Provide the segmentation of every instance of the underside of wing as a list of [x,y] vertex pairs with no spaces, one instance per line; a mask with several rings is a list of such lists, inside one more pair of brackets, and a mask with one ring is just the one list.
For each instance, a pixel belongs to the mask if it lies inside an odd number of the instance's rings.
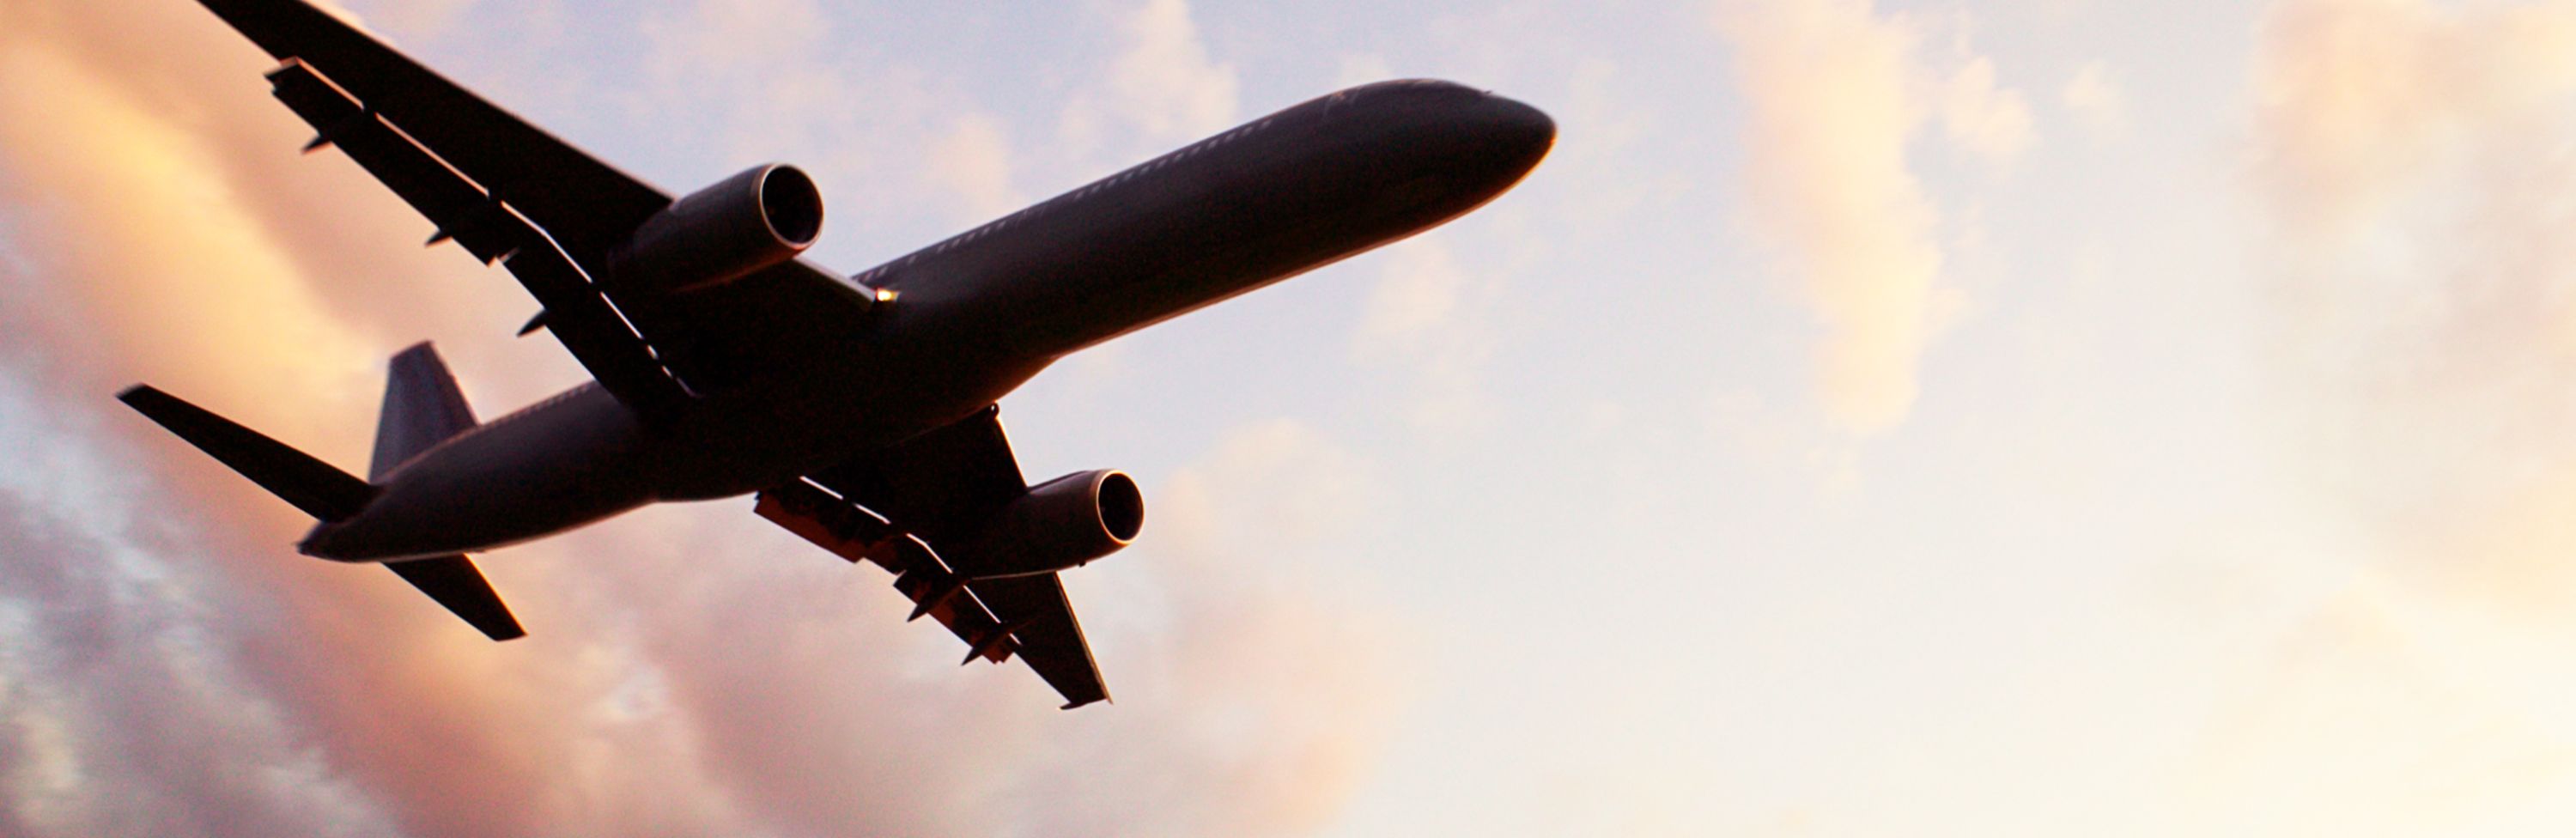
[[493,640],[508,640],[522,637],[526,633],[472,561],[462,554],[395,562],[387,565],[400,577]]
[[[303,0],[199,0],[285,65],[270,74],[278,97],[317,130],[313,147],[337,146],[437,225],[431,243],[452,239],[486,263],[500,259],[545,307],[540,319],[611,392],[649,414],[686,389],[706,393],[791,364],[838,340],[873,306],[872,296],[810,263],[790,258],[715,287],[674,295],[610,289],[611,258],[646,221],[673,203],[670,197],[492,104]],[[684,387],[653,382],[674,376]]]
[[204,5],[274,57],[309,64],[475,183],[504,196],[575,254],[604,253],[648,217],[670,203],[671,198],[495,106],[303,0],[199,0]]
[[754,509],[757,514],[853,563],[873,562],[896,576],[894,587],[915,603],[914,618],[930,616],[989,659],[998,662],[1008,659],[1009,648],[982,649],[1001,624],[972,595],[959,595],[961,584],[928,548],[867,511],[800,480],[762,492]]
[[978,580],[969,583],[969,590],[1005,625],[1014,626],[1019,656],[1037,673],[1067,699],[1064,710],[1108,699],[1106,688],[1057,573]]
[[1108,699],[1106,687],[1056,572],[979,577],[936,551],[984,545],[977,527],[1029,493],[992,408],[883,452],[762,493],[757,512],[851,562],[872,561],[897,574],[896,587],[915,603],[914,616],[936,616],[970,646],[968,661],[981,657],[998,662],[1015,654],[1067,699],[1066,709]]

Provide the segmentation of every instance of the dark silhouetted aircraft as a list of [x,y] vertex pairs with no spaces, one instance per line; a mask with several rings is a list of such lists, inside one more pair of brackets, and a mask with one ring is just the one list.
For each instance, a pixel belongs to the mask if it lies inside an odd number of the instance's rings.
[[1554,124],[1535,108],[1444,81],[1395,81],[1352,88],[1276,112],[845,279],[797,257],[816,238],[823,215],[816,184],[790,165],[762,165],[675,199],[503,111],[330,15],[298,0],[200,0],[282,63],[267,74],[275,97],[318,131],[308,150],[336,146],[436,225],[429,243],[453,242],[487,264],[499,261],[542,306],[523,331],[549,331],[596,379],[490,422],[477,422],[444,364],[425,342],[393,357],[370,470],[364,480],[146,385],[119,394],[125,403],[318,520],[299,551],[341,562],[381,562],[492,639],[525,633],[465,554],[559,533],[651,503],[757,494],[755,512],[846,559],[882,564],[900,591],[971,646],[966,660],[1021,658],[1076,707],[1108,696],[1057,574],[1118,551],[1138,534],[1144,512],[1136,481],[1116,470],[1084,471],[1028,486],[998,422],[996,401],[1061,357],[1139,328],[1414,234],[1470,211],[1518,182],[1552,147]]

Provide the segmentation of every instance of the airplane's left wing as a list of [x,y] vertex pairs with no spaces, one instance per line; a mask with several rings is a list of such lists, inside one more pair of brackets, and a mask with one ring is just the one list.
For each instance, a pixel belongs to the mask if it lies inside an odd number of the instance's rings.
[[809,263],[793,259],[717,288],[691,293],[685,303],[635,294],[605,294],[595,280],[604,275],[610,255],[646,220],[670,204],[672,198],[480,98],[304,0],[199,0],[204,5],[285,64],[270,74],[276,95],[318,132],[312,147],[337,146],[437,225],[431,242],[453,239],[486,263],[500,259],[544,307],[543,322],[611,392],[649,416],[662,411],[688,388],[706,392],[806,356],[871,307],[870,296]]

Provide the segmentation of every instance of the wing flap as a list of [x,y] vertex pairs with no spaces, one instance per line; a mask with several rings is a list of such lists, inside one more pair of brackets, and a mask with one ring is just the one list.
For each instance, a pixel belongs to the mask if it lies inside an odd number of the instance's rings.
[[327,145],[336,146],[437,226],[441,237],[451,238],[487,264],[505,254],[516,242],[504,219],[495,218],[499,211],[485,191],[391,128],[376,114],[363,108],[355,99],[295,58],[267,74],[273,95],[318,132],[308,151]]
[[[899,574],[896,586],[922,610],[937,616],[976,654],[998,662],[1014,654],[1067,699],[1066,709],[1109,699],[1105,684],[1057,574],[970,580],[959,591],[951,568],[932,551],[943,544],[952,545],[1028,489],[993,406],[971,416],[870,455],[764,493],[757,511],[788,529],[853,562],[874,561]],[[923,600],[947,594],[924,610]]]
[[[933,617],[971,647],[981,645],[1001,624],[970,591],[958,590],[950,570],[925,546],[868,512],[800,480],[760,493],[755,512],[797,535],[853,563],[872,562],[895,574],[894,587],[916,605],[915,614]],[[1011,651],[1006,645],[979,653],[997,663],[1008,659]],[[939,600],[923,606],[924,599],[941,594]]]
[[1028,489],[998,418],[997,406],[988,406],[968,418],[915,437],[885,451],[816,474],[813,481],[856,503],[881,513],[898,528],[921,535],[935,544],[955,542],[974,526]]
[[689,398],[676,379],[659,365],[645,343],[568,258],[550,242],[530,241],[501,260],[546,310],[548,331],[613,395],[652,424],[672,416]]
[[[603,277],[608,257],[642,222],[671,203],[670,197],[495,106],[304,0],[199,0],[202,4],[285,64],[279,97],[318,130],[317,144],[337,144],[439,226],[431,242],[454,238],[487,264],[525,245],[525,227],[536,230],[584,278]],[[728,284],[684,295],[609,295],[619,327],[651,347],[650,358],[695,392],[713,392],[798,364],[846,339],[851,325],[874,308],[873,295],[804,260],[790,260]],[[563,312],[551,312],[544,324],[559,325]],[[621,398],[634,389],[618,383]]]
[[300,0],[199,0],[205,6],[278,60],[297,59],[321,70],[352,95],[476,183],[505,196],[595,271],[606,251],[648,217],[670,203],[671,198],[477,96],[328,13]]
[[499,260],[544,307],[549,331],[615,396],[651,421],[667,417],[686,400],[686,393],[656,359],[651,349],[554,241],[518,211],[403,134],[302,61],[291,61],[269,74],[275,96],[320,133],[317,140],[338,147],[480,260]]
[[971,581],[968,587],[1001,624],[1015,627],[1014,638],[1021,659],[1068,700],[1062,709],[1071,709],[1110,698],[1057,573]]

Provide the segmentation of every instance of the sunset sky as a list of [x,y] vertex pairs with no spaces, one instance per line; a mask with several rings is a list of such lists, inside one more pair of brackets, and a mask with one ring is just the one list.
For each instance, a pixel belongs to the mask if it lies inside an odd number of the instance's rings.
[[302,516],[111,400],[145,380],[354,471],[365,463],[388,356],[434,339],[486,418],[586,380],[555,341],[509,336],[535,305],[506,273],[421,241],[431,226],[337,153],[296,154],[309,131],[266,93],[269,58],[188,0],[0,0],[0,836],[1013,835],[2568,835],[2576,813],[2576,2],[2380,0],[1218,3],[1207,0],[897,3],[754,0],[347,0],[365,27],[498,103],[675,194],[773,159],[812,171],[829,212],[815,260],[849,274],[1166,150],[1352,83],[1442,77],[1532,103],[1558,120],[1558,147],[1520,188],[1447,227],[1068,358],[1002,404],[1029,476],[1114,466],[1143,483],[1149,513],[1136,546],[1065,577],[1116,703],[1070,711],[1023,666],[972,666],[870,566],[849,566],[728,501],[661,506],[479,560],[531,636],[496,646],[382,571],[296,556]]

